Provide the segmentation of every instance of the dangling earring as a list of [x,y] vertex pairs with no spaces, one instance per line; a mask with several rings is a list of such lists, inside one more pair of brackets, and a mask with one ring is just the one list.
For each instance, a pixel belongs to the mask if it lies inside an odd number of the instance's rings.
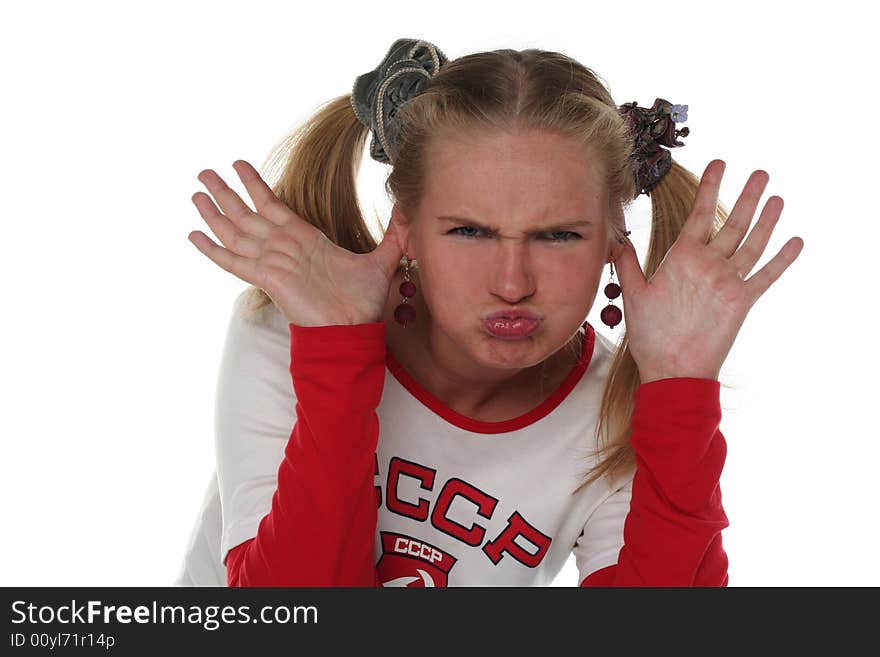
[[397,322],[405,327],[414,322],[416,315],[414,307],[407,302],[407,299],[414,296],[416,292],[416,286],[410,279],[410,268],[412,260],[406,254],[405,257],[404,281],[399,285],[399,292],[403,298],[401,303],[395,308],[394,317]]
[[602,310],[600,315],[601,321],[613,329],[616,325],[620,323],[622,319],[622,311],[617,306],[613,305],[612,301],[621,295],[621,289],[618,284],[613,282],[614,274],[613,262],[610,263],[611,281],[605,286],[604,291],[605,295],[609,298],[609,304]]
[[[600,319],[612,329],[622,321],[622,311],[611,302],[621,295],[621,289],[619,285],[613,282],[614,276],[613,261],[609,263],[610,269],[611,281],[605,286],[604,291],[605,295],[609,298],[609,304],[600,312]],[[632,231],[625,231],[622,237],[618,238],[619,243],[623,244]]]

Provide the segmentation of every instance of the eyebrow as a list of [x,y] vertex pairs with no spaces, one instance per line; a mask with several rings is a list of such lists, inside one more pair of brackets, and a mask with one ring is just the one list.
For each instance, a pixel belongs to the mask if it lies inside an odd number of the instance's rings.
[[[532,235],[550,232],[565,230],[572,228],[593,226],[595,222],[588,220],[573,220],[537,228],[530,231],[526,231],[525,234]],[[473,226],[492,234],[498,234],[499,230],[497,227],[488,226],[484,225],[477,221],[469,218],[443,215],[437,217],[437,219],[450,222],[463,223]]]

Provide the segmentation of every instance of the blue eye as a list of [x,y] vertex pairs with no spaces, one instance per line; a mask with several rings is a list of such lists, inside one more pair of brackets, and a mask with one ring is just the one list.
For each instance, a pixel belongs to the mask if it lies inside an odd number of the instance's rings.
[[[579,234],[569,231],[555,231],[557,232],[546,233],[546,235],[563,235],[564,237],[551,238],[545,241],[558,242],[564,242],[571,241],[574,239],[582,239]],[[458,232],[459,231],[471,231],[482,232],[481,229],[471,226],[460,226],[449,231],[449,234],[455,234],[467,238],[474,239],[478,238],[478,235],[472,233]]]
[[559,231],[552,233],[547,233],[550,235],[566,235],[565,239],[554,239],[550,241],[569,241],[572,239],[579,239],[582,237],[578,234],[570,231]]
[[449,231],[450,234],[456,234],[463,237],[470,238],[475,238],[478,236],[471,234],[460,233],[456,231],[469,230],[478,231],[480,230],[476,228],[471,226],[462,226]]

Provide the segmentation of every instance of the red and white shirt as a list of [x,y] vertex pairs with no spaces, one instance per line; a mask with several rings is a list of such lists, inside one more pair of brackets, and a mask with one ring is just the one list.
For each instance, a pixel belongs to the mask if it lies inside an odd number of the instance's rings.
[[539,407],[504,422],[482,422],[457,414],[417,383],[386,348],[384,322],[351,326],[301,327],[291,324],[272,306],[263,320],[244,319],[238,297],[229,326],[217,386],[215,426],[216,465],[176,583],[184,585],[287,586],[549,586],[573,552],[579,572],[578,585],[727,585],[727,559],[721,544],[721,530],[728,525],[718,484],[727,447],[720,429],[720,383],[709,379],[671,378],[640,385],[636,392],[631,442],[636,454],[636,471],[612,481],[607,476],[572,494],[596,459],[595,432],[601,398],[615,346],[584,322],[580,360],[562,383]]

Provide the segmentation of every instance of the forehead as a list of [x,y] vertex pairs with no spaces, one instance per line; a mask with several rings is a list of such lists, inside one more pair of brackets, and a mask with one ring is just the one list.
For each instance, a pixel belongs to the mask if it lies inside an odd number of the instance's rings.
[[439,136],[432,140],[427,149],[427,177],[423,207],[429,211],[469,212],[479,217],[499,222],[522,221],[533,222],[562,214],[597,219],[602,215],[606,196],[602,165],[591,148],[568,136],[557,133],[533,129],[524,129],[513,132],[502,131],[478,132],[449,136]]

